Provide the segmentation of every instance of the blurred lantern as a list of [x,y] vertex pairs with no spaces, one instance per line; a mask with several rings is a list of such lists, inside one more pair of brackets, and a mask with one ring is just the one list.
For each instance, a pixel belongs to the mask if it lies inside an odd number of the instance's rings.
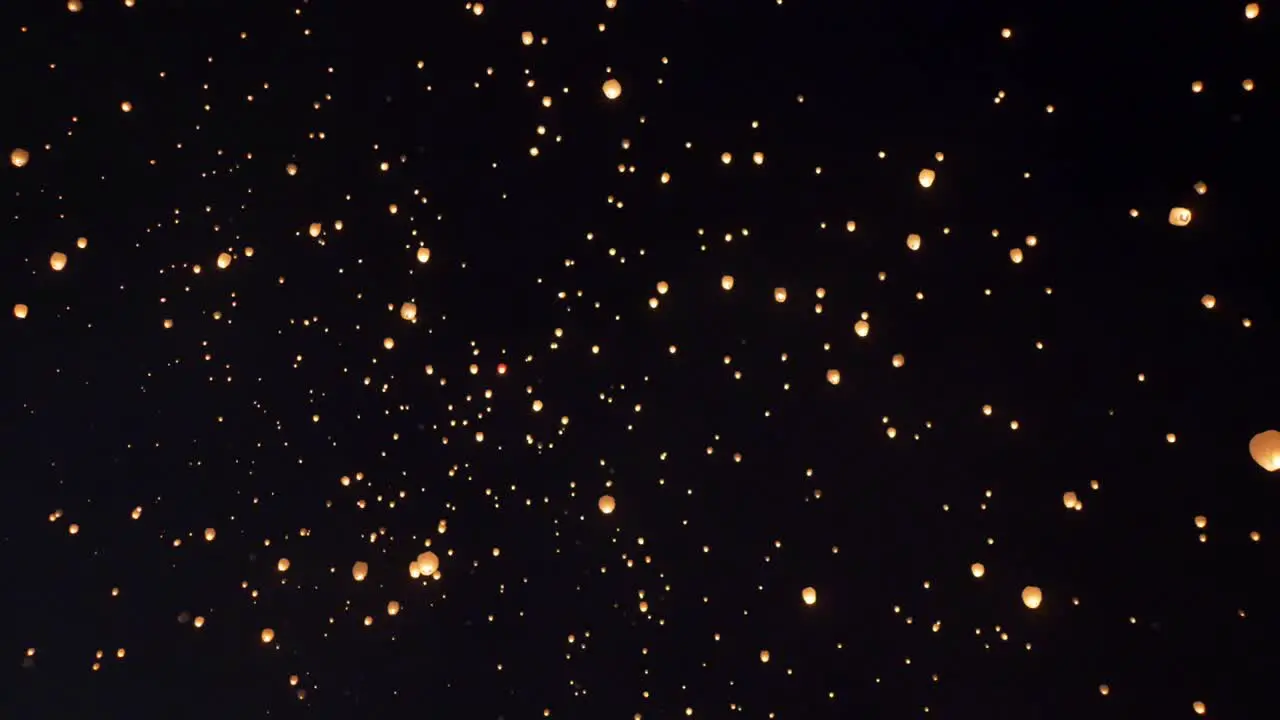
[[13,306],[13,314],[16,319],[24,319],[28,316],[29,309],[26,304],[18,303]]
[[521,35],[521,40],[523,45],[528,46],[532,45],[534,41],[534,34],[528,31],[524,31]]
[[841,377],[839,371],[834,369],[829,369],[826,374],[827,381],[832,385],[839,385]]
[[1068,509],[1075,509],[1079,503],[1076,493],[1072,491],[1068,491],[1063,494],[1062,500],[1065,508]]
[[616,509],[616,501],[611,495],[602,495],[598,501],[598,508],[602,514],[611,514]]
[[787,298],[787,291],[784,287],[779,287],[774,289],[774,298],[777,303],[784,303]]
[[817,598],[817,593],[815,588],[811,587],[805,587],[802,591],[802,599],[805,605],[815,605]]
[[1260,10],[1259,3],[1252,2],[1245,5],[1245,16],[1248,21],[1258,17]]
[[764,154],[761,152],[754,152],[752,157],[753,161],[756,165],[762,165],[764,161]]
[[212,528],[206,528],[204,532],[204,537],[207,542],[211,542],[215,539],[216,535],[216,529]]
[[17,168],[22,168],[28,164],[30,156],[27,150],[21,148],[12,149],[10,156],[10,161],[13,166]]
[[900,368],[904,366],[905,362],[905,356],[901,354],[895,354],[892,358],[892,366],[895,368]]
[[391,616],[395,616],[399,614],[401,608],[400,604],[396,601],[389,601],[387,607],[387,613]]
[[1211,294],[1204,294],[1201,299],[1201,304],[1207,309],[1213,309],[1216,305],[1216,298]]
[[264,628],[260,634],[260,638],[262,643],[271,643],[275,636],[274,630],[270,628]]
[[439,561],[438,556],[433,552],[427,551],[420,554],[417,558],[417,565],[421,574],[430,576],[435,574],[439,567]]
[[289,176],[295,176],[298,170],[298,166],[294,163],[291,162],[286,165],[286,171]]
[[424,264],[429,261],[430,257],[430,250],[424,247],[420,247],[416,252],[416,257],[419,263],[423,263]]
[[217,257],[216,264],[219,269],[226,269],[232,263],[232,256],[226,252],[222,252]]
[[64,269],[67,263],[67,256],[61,252],[55,251],[50,255],[49,262],[51,268],[55,271],[60,271]]
[[759,654],[760,661],[763,663],[768,663],[770,659],[770,654],[768,650],[761,650]]
[[403,302],[400,308],[400,315],[402,319],[412,322],[417,318],[417,307],[415,303],[411,302]]
[[735,278],[731,275],[723,275],[721,279],[721,286],[723,290],[727,291],[731,290],[734,286],[735,282]]
[[720,158],[722,163],[727,165],[731,164],[732,160],[732,154],[728,152],[723,152]]
[[603,93],[608,100],[616,100],[622,94],[622,86],[618,80],[611,78],[603,84],[602,89]]
[[971,566],[971,572],[974,578],[982,578],[985,574],[985,566],[981,563],[973,563]]
[[934,170],[927,168],[920,170],[918,177],[918,183],[924,188],[930,188],[934,182],[936,175]]
[[1191,222],[1192,214],[1189,209],[1181,207],[1175,207],[1170,210],[1168,218],[1168,222],[1172,225],[1179,227],[1185,227]]
[[1041,605],[1043,598],[1041,589],[1035,586],[1028,586],[1023,589],[1021,596],[1024,604],[1028,609],[1037,609]]
[[867,337],[870,329],[870,325],[868,321],[864,320],[858,320],[854,326],[855,334],[859,337]]
[[656,289],[659,295],[665,295],[669,290],[669,284],[665,281],[661,281],[657,283]]
[[1254,436],[1249,443],[1250,455],[1256,463],[1269,472],[1280,470],[1280,431],[1268,430]]
[[1023,251],[1019,248],[1014,248],[1009,251],[1009,255],[1011,260],[1014,264],[1019,264],[1023,261],[1024,257]]
[[1204,715],[1206,712],[1206,706],[1204,702],[1200,701],[1194,701],[1193,704],[1193,711],[1198,715]]
[[383,345],[386,350],[390,350],[394,348],[395,344],[394,338],[389,337],[385,337],[383,343]]
[[362,582],[367,577],[369,568],[367,562],[359,561],[352,565],[352,573],[353,579],[357,582]]
[[277,563],[277,570],[280,572],[286,572],[290,568],[291,564],[289,559],[285,558],[280,558]]

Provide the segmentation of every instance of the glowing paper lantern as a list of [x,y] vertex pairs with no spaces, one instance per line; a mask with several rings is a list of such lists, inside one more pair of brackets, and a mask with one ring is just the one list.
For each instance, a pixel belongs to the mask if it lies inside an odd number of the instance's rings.
[[930,188],[934,182],[936,175],[934,170],[927,168],[920,170],[918,177],[918,183],[924,188]]
[[895,354],[892,358],[892,366],[895,368],[900,368],[904,366],[905,362],[905,356],[901,354]]
[[921,236],[917,234],[913,233],[908,235],[906,242],[909,249],[913,251],[917,251],[920,249],[922,242]]
[[1023,589],[1021,596],[1024,604],[1028,609],[1037,609],[1042,604],[1043,596],[1041,589],[1035,586],[1028,586]]
[[858,320],[854,326],[855,334],[859,337],[867,337],[870,329],[870,325],[868,321],[864,320]]
[[602,514],[611,514],[616,509],[616,501],[611,495],[602,495],[598,501],[598,508]]
[[319,237],[323,229],[322,223],[313,223],[309,226],[309,230],[308,230],[310,237],[315,238]]
[[1169,211],[1168,222],[1177,227],[1186,227],[1191,221],[1192,217],[1192,213],[1189,209],[1181,207],[1174,207]]
[[427,551],[420,554],[417,558],[417,567],[421,574],[430,576],[435,574],[439,567],[439,561],[438,556],[433,552]]
[[1216,297],[1211,294],[1204,294],[1201,299],[1201,304],[1207,309],[1213,309],[1216,305]]
[[416,319],[417,313],[417,307],[415,303],[409,302],[403,302],[400,308],[400,315],[402,319],[412,322]]
[[1011,261],[1015,264],[1019,264],[1023,261],[1024,257],[1023,251],[1019,248],[1012,248],[1009,253]]
[[222,252],[217,256],[216,264],[219,269],[226,269],[232,263],[232,256],[226,252]]
[[212,528],[206,528],[204,532],[204,537],[207,542],[211,542],[215,539],[216,535],[216,529]]
[[760,661],[763,663],[768,663],[770,659],[770,654],[768,650],[761,650],[759,654]]
[[669,290],[669,284],[665,281],[661,281],[657,283],[656,289],[659,295],[665,295]]
[[270,628],[264,628],[260,634],[261,642],[265,644],[272,642],[275,636],[274,630]]
[[395,616],[399,613],[401,608],[400,604],[396,601],[389,601],[387,607],[387,613],[391,616]]
[[721,279],[721,286],[723,290],[728,291],[734,287],[735,281],[734,277],[731,275],[723,275]]
[[622,94],[622,86],[618,80],[611,78],[602,85],[602,91],[606,98],[610,100],[616,100]]
[[286,165],[286,171],[289,176],[295,176],[298,170],[298,166],[294,163],[291,162]]
[[811,587],[805,587],[802,591],[802,599],[805,605],[815,605],[817,598],[817,593],[815,588]]
[[1251,20],[1257,18],[1260,11],[1260,3],[1252,2],[1246,5],[1244,13],[1247,20]]
[[1280,470],[1280,432],[1273,430],[1268,430],[1254,436],[1249,443],[1250,455],[1261,467],[1269,472]]
[[60,271],[64,269],[67,263],[67,257],[64,253],[55,251],[50,255],[49,262],[51,268],[55,271]]
[[521,35],[521,40],[523,45],[528,46],[532,45],[534,41],[534,34],[528,31],[524,31]]
[[1062,500],[1065,508],[1070,509],[1075,509],[1080,504],[1076,493],[1072,491],[1068,491],[1063,494]]
[[355,581],[360,582],[367,578],[369,567],[367,562],[359,561],[352,565],[352,576]]
[[774,289],[774,298],[777,303],[784,303],[787,298],[787,291],[784,287],[779,287]]
[[24,319],[28,316],[29,309],[27,305],[20,303],[18,303],[13,306],[13,314],[16,319]]
[[831,369],[827,371],[826,376],[827,381],[832,385],[839,385],[841,377],[839,370]]
[[418,262],[424,264],[428,262],[430,258],[430,249],[423,247],[417,250],[416,255]]
[[28,150],[17,148],[12,150],[10,156],[10,163],[16,168],[22,168],[28,164],[30,157]]
[[971,572],[974,578],[982,578],[985,574],[985,566],[981,563],[973,563],[971,566]]

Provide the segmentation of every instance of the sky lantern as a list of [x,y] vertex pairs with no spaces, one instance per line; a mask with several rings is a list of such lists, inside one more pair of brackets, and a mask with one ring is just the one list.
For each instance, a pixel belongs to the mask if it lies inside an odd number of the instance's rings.
[[1249,443],[1250,455],[1256,463],[1269,472],[1280,470],[1280,431],[1268,430],[1254,436]]
[[439,567],[439,558],[434,552],[426,551],[418,555],[417,560],[417,566],[421,574],[429,576],[434,575],[437,571]]
[[418,310],[416,304],[412,302],[403,302],[400,308],[400,317],[405,320],[412,322],[416,320]]
[[901,353],[893,355],[892,360],[892,366],[895,368],[900,368],[904,366],[905,362],[905,356]]
[[18,303],[13,306],[13,314],[16,319],[24,319],[28,316],[29,309],[27,305],[22,303]]
[[728,152],[724,152],[720,157],[721,161],[724,165],[728,165],[732,163],[733,158],[732,154]]
[[622,87],[619,81],[613,78],[610,78],[602,84],[602,91],[606,98],[610,100],[616,100],[622,93]]
[[390,601],[387,605],[387,613],[391,616],[395,616],[399,614],[401,608],[400,604],[396,601]]
[[1248,20],[1252,20],[1258,17],[1260,10],[1260,3],[1252,2],[1246,5],[1244,10],[1245,18]]
[[1186,227],[1191,221],[1192,217],[1192,213],[1189,209],[1182,207],[1175,207],[1170,210],[1168,218],[1169,224],[1178,227]]
[[985,574],[985,567],[982,563],[976,562],[971,565],[970,569],[974,578],[982,578]]
[[1024,254],[1021,248],[1014,247],[1009,252],[1009,257],[1014,264],[1020,264],[1024,258]]
[[286,171],[289,176],[296,176],[298,170],[298,166],[294,163],[291,162],[286,165]]
[[416,252],[416,257],[418,262],[424,264],[428,262],[431,254],[429,249],[421,246]]
[[811,587],[805,587],[802,591],[802,599],[805,605],[815,605],[817,598],[817,593],[815,588]]
[[215,539],[216,535],[216,529],[212,528],[206,528],[204,532],[204,537],[207,542],[211,542]]
[[613,513],[616,507],[616,500],[611,496],[606,494],[601,496],[598,501],[598,508],[602,514],[607,515]]
[[277,563],[277,570],[280,572],[287,572],[291,565],[291,561],[287,558],[280,558]]
[[367,577],[369,568],[368,563],[363,561],[358,561],[352,565],[352,573],[353,579],[357,582],[362,582]]
[[933,184],[936,177],[935,171],[929,168],[921,169],[918,175],[918,181],[922,188],[930,188]]
[[394,348],[395,344],[394,339],[390,337],[386,337],[383,341],[383,346],[386,350],[390,350]]
[[1079,504],[1078,498],[1075,492],[1071,491],[1068,491],[1063,494],[1062,499],[1065,509],[1075,509]]
[[1023,589],[1021,596],[1024,604],[1028,609],[1037,609],[1042,604],[1043,596],[1041,589],[1035,586],[1028,586]]
[[217,257],[216,264],[219,269],[226,269],[232,263],[232,256],[226,252],[221,252]]
[[757,165],[762,165],[764,161],[764,154],[758,151],[753,153],[752,160]]
[[1204,702],[1200,701],[1194,701],[1193,704],[1193,712],[1198,715],[1204,715],[1206,712],[1206,706]]
[[777,287],[774,291],[774,298],[777,303],[784,303],[787,298],[787,292],[786,288],[781,287]]
[[913,251],[917,251],[921,248],[922,242],[921,236],[915,233],[911,233],[907,237],[906,243],[908,248]]
[[531,46],[534,41],[534,34],[529,31],[524,31],[521,35],[521,41],[523,45],[527,46]]
[[60,271],[64,269],[67,263],[67,257],[63,252],[56,251],[51,254],[49,260],[50,267],[55,271]]
[[721,282],[721,286],[723,290],[728,291],[732,290],[735,284],[735,278],[731,275],[722,275]]
[[870,329],[870,325],[868,321],[864,320],[858,320],[854,326],[855,334],[859,337],[867,337]]
[[1216,305],[1216,297],[1211,294],[1204,294],[1201,299],[1201,304],[1207,309],[1213,309]]
[[323,225],[320,223],[311,223],[308,230],[310,237],[315,238],[319,237],[323,229]]
[[274,630],[270,628],[264,628],[260,634],[260,638],[262,643],[267,644],[272,642],[275,636]]
[[770,654],[768,650],[760,650],[759,656],[761,663],[768,663],[770,659]]
[[28,164],[30,157],[29,153],[27,150],[20,148],[14,148],[10,154],[10,163],[16,168],[22,168]]
[[661,281],[657,283],[656,289],[659,295],[665,295],[669,290],[669,284],[665,281]]
[[841,376],[839,371],[835,369],[829,369],[826,374],[827,382],[834,386],[840,383]]

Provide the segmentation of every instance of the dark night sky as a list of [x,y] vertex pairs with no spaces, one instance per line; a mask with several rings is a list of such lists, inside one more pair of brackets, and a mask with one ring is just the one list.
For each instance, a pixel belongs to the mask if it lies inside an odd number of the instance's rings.
[[[429,2],[125,0],[15,1],[0,8],[4,110],[0,266],[4,487],[0,547],[6,578],[0,718],[697,718],[1264,718],[1274,714],[1280,482],[1250,457],[1250,438],[1279,425],[1275,200],[1274,14],[1235,2],[852,2],[788,0],[510,0]],[[409,565],[427,549],[438,554],[440,577],[412,579]],[[1041,589],[1040,608],[1023,605],[1024,587]],[[1191,209],[1189,226],[1169,222],[1173,207]]]

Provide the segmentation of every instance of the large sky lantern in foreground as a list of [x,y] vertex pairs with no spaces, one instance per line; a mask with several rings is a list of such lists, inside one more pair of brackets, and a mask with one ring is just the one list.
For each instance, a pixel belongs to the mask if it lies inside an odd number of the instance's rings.
[[50,254],[49,264],[52,270],[57,271],[61,271],[66,267],[67,261],[67,256],[61,252],[56,251]]
[[1043,599],[1043,594],[1040,588],[1036,586],[1028,586],[1023,589],[1021,595],[1022,601],[1026,607],[1033,610],[1040,607]]
[[811,587],[805,587],[802,591],[802,599],[805,605],[814,605],[817,600],[817,594],[816,589],[810,586]]
[[839,385],[841,377],[839,371],[835,369],[828,369],[826,376],[827,382],[833,385]]
[[280,558],[277,563],[277,570],[280,572],[287,572],[292,564],[288,558]]
[[598,508],[600,512],[607,515],[613,513],[616,507],[616,500],[610,495],[601,495],[598,501]]
[[921,169],[918,175],[918,181],[921,186],[926,189],[931,187],[935,181],[936,175],[935,171],[929,168]]
[[1249,443],[1249,452],[1255,462],[1270,473],[1280,470],[1280,431],[1268,430],[1254,436]]
[[270,628],[263,628],[260,634],[261,643],[268,644],[274,640],[275,634],[274,630]]
[[423,264],[427,263],[430,259],[431,254],[429,248],[421,247],[416,250],[416,258],[418,262]]
[[361,582],[365,580],[368,574],[369,568],[368,563],[363,561],[356,561],[352,567],[352,573],[353,579],[357,582]]
[[735,284],[735,279],[733,275],[722,275],[721,282],[721,286],[723,290],[728,291],[732,290]]
[[320,223],[312,223],[308,230],[310,237],[314,238],[318,238],[323,230],[323,225]]
[[616,100],[622,93],[622,87],[619,81],[613,78],[610,78],[602,84],[602,91],[606,98],[610,100]]
[[426,551],[418,555],[417,560],[418,571],[423,575],[431,576],[435,574],[439,567],[439,558],[434,552]]
[[985,574],[985,566],[981,563],[976,562],[971,565],[970,571],[974,578],[982,578]]
[[1169,211],[1168,222],[1177,227],[1185,227],[1191,222],[1192,216],[1191,210],[1183,207],[1174,207]]
[[403,302],[400,308],[400,315],[402,319],[412,322],[416,319],[418,311],[416,304],[412,302]]
[[20,148],[16,148],[10,152],[10,163],[16,168],[20,168],[24,167],[28,164],[30,157],[29,153],[27,150]]
[[232,256],[226,252],[221,252],[217,257],[216,264],[219,269],[226,269],[232,263]]
[[24,319],[28,316],[29,310],[28,305],[21,303],[16,303],[13,307],[13,314],[16,319]]

